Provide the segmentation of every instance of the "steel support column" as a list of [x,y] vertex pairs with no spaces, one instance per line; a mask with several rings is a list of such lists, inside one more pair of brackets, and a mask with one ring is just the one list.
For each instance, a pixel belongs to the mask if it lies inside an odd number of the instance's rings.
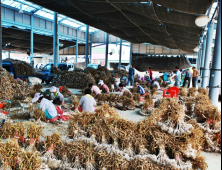
[[204,64],[205,59],[206,45],[206,36],[203,37],[202,51],[202,56],[201,60],[200,71],[201,79],[202,79]]
[[108,59],[109,45],[109,35],[107,32],[106,37],[106,47],[105,60],[105,67],[108,68]]
[[8,58],[10,58],[10,53],[12,52],[8,51]]
[[197,54],[197,61],[196,59],[197,63],[197,68],[199,71],[199,61],[200,53],[200,49],[199,52]]
[[[1,6],[0,7],[0,67],[2,67],[2,33],[1,20]],[[1,1],[0,4],[1,5]]]
[[121,69],[121,65],[122,55],[122,39],[120,39],[120,47],[119,60],[119,69]]
[[57,28],[57,44],[58,42],[57,49],[57,63],[60,63],[59,48],[60,48],[59,35],[59,31],[60,33],[59,28],[59,23],[58,21]]
[[58,38],[58,14],[56,11],[54,14],[54,29],[53,44],[53,49],[54,61],[54,65],[57,66],[58,62],[58,50],[57,50],[59,45]]
[[93,34],[91,34],[91,38],[90,49],[90,64],[94,63],[92,61],[92,53],[93,39]]
[[216,38],[214,52],[212,67],[210,81],[210,91],[209,95],[212,102],[214,106],[218,107],[218,99],[221,81],[221,1],[219,1],[219,13],[217,27]]
[[77,35],[76,44],[76,61],[75,61],[77,65],[78,61],[78,53],[79,41],[79,37],[78,39],[79,35],[79,30],[77,28],[76,33],[77,33],[76,37]]
[[131,68],[132,64],[132,56],[133,44],[131,42],[130,47],[130,54],[129,65]]
[[30,38],[31,36],[30,41],[31,41],[30,44],[31,44],[30,49],[30,63],[32,63],[33,62],[33,67],[36,67],[34,65],[34,61],[33,61],[34,59],[33,58],[34,54],[33,56],[34,52],[34,17],[32,13],[31,18],[31,33]]
[[202,80],[202,88],[207,88],[207,87],[209,84],[210,66],[210,64],[213,44],[213,35],[214,29],[215,27],[214,22],[209,22],[208,27],[207,40],[206,49],[204,65]]
[[88,66],[88,60],[89,56],[88,58],[89,50],[89,27],[87,24],[86,29],[86,40],[85,53],[85,68],[89,67]]

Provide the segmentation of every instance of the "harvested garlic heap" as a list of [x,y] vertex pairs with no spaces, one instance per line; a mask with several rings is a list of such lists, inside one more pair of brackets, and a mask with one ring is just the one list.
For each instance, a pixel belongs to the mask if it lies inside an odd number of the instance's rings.
[[29,94],[28,92],[31,90],[32,86],[29,86],[28,83],[25,82],[20,80],[21,81],[18,81],[14,80],[13,76],[9,74],[10,73],[5,70],[6,69],[0,68],[0,99],[5,100],[22,100],[26,98]]
[[[190,129],[191,133],[183,133],[180,137],[168,134],[168,131],[162,131],[160,127],[155,126],[155,122],[151,117],[144,121],[135,124],[131,122],[112,115],[108,117],[101,113],[99,114],[104,116],[98,117],[98,115],[92,115],[84,113],[72,119],[69,126],[72,127],[73,131],[69,130],[74,142],[83,142],[91,147],[97,155],[97,153],[107,156],[99,163],[101,168],[114,169],[132,169],[133,165],[133,162],[145,160],[150,163],[150,166],[159,169],[175,168],[176,169],[198,169],[200,165],[202,169],[207,169],[207,166],[203,158],[199,156],[199,152],[197,151],[201,145],[201,136],[196,135],[196,131],[194,129]],[[180,157],[175,157],[176,151],[180,150],[181,154]],[[137,165],[139,166],[133,169],[137,169],[142,166],[147,167],[146,163],[143,165]],[[176,120],[181,121],[181,115],[179,115]],[[120,159],[120,164],[116,164],[114,163]],[[178,111],[183,110],[183,108],[179,108]],[[73,123],[76,126],[71,126]],[[192,145],[187,145],[188,142]],[[160,103],[166,102],[165,100]],[[159,148],[155,147],[159,145]],[[80,159],[81,164],[84,165],[81,161]]]
[[[142,121],[137,124],[127,120],[120,118],[113,108],[109,108],[107,104],[102,107],[94,114],[83,113],[70,120],[70,126],[72,129],[69,135],[73,137],[73,139],[66,142],[60,140],[61,138],[59,134],[54,134],[51,136],[46,137],[46,139],[43,151],[37,147],[39,154],[34,150],[27,150],[21,149],[21,155],[17,157],[18,153],[10,157],[9,161],[2,160],[3,156],[0,156],[1,161],[5,163],[8,167],[6,163],[11,161],[14,163],[14,157],[18,158],[16,161],[20,167],[25,167],[25,169],[57,169],[90,170],[107,169],[105,170],[122,169],[126,170],[133,169],[154,169],[158,170],[171,169],[201,169],[206,170],[207,166],[203,158],[199,158],[197,150],[195,150],[196,158],[192,156],[193,154],[193,146],[187,146],[187,143],[196,143],[199,147],[198,142],[191,140],[199,140],[199,138],[191,135],[184,136],[177,138],[166,133],[156,126],[152,126],[149,120]],[[41,130],[35,125],[29,125],[27,132],[27,138],[32,139],[38,139],[41,134]],[[181,155],[175,156],[178,150],[181,151]],[[35,140],[35,146],[38,146],[38,140]],[[19,149],[18,145],[13,142],[12,144]],[[27,160],[23,159],[26,155],[29,159]],[[36,164],[37,162],[39,167],[33,168]],[[15,147],[8,147],[10,154],[10,150]],[[190,155],[184,151],[189,150]],[[1,143],[0,148],[5,148]],[[107,115],[106,110],[108,110],[108,118]],[[0,153],[6,153],[5,151]],[[12,168],[10,165],[8,168]]]
[[183,106],[180,105],[176,99],[163,99],[163,103],[160,105],[158,109],[156,109],[152,115],[152,118],[155,123],[156,120],[160,120],[157,123],[157,124],[161,129],[162,130],[172,135],[177,136],[183,135],[185,133],[191,133],[191,129],[194,127],[190,124],[187,124],[185,121],[185,113],[183,109]]
[[91,74],[95,80],[96,84],[101,80],[103,80],[105,84],[109,85],[109,87],[112,83],[113,85],[113,77],[111,73],[111,71],[104,67],[101,67],[97,69],[89,68],[89,67],[84,70],[86,72],[84,73]]
[[150,116],[153,112],[155,110],[153,106],[154,106],[154,104],[152,96],[149,94],[148,93],[145,97],[145,103],[144,101],[143,106],[141,110],[140,112],[139,110],[139,114],[143,116]]
[[61,72],[61,74],[58,74],[53,80],[53,85],[57,86],[65,86],[69,88],[80,88],[78,89],[86,88],[90,83],[95,84],[95,80],[92,76],[91,74],[87,74],[82,72],[77,72],[73,71],[75,72]]

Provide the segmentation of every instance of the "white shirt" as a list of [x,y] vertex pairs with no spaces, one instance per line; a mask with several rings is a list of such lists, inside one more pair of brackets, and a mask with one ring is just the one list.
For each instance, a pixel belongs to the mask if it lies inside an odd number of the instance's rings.
[[58,115],[57,112],[57,111],[53,103],[50,101],[44,98],[43,98],[41,102],[40,101],[40,105],[39,105],[43,112],[45,112],[46,109],[47,111],[52,117],[56,117]]
[[95,111],[94,105],[95,106],[96,106],[96,102],[94,98],[90,95],[85,95],[84,97],[83,95],[80,101],[80,106],[81,106],[83,111],[87,111],[91,113],[94,113]]
[[123,96],[123,95],[126,91],[130,93],[131,94],[132,94],[129,89],[128,89],[125,87],[123,87],[121,91],[121,96]]
[[176,77],[177,75],[176,80],[180,80],[181,78],[181,72],[178,70],[176,73]]
[[156,81],[154,81],[154,83],[152,85],[153,88],[156,84],[157,85],[157,89],[160,90],[161,89],[159,83]]

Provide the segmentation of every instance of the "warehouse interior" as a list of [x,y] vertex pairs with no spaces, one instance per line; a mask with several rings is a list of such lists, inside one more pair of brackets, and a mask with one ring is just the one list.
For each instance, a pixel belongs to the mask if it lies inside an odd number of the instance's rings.
[[[60,170],[153,170],[216,170],[221,168],[221,0],[197,0],[193,1],[177,0],[63,0],[1,0],[0,21],[0,169],[5,170],[13,169],[20,170],[41,170],[45,169]],[[92,101],[96,103],[89,105]],[[90,107],[92,111],[86,110]]]

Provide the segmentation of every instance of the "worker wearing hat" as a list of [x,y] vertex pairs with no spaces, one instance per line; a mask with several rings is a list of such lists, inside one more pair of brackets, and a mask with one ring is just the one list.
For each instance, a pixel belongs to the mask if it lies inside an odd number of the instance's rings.
[[141,95],[145,95],[145,90],[140,86],[138,82],[135,83],[135,87],[139,88],[138,89],[137,92]]
[[51,96],[50,97],[52,101],[53,99],[53,103],[56,104],[60,105],[64,103],[64,96],[58,91],[57,90],[57,89],[54,85],[52,88],[51,86],[50,93],[51,91]]
[[116,79],[114,80],[115,84],[114,82],[114,87],[116,92],[117,92],[122,90],[119,88],[120,81],[119,83],[118,79]]
[[109,93],[109,89],[107,85],[105,84],[103,80],[100,80],[98,84],[99,87],[102,93]]
[[58,116],[57,111],[53,103],[50,101],[44,98],[42,94],[38,93],[36,93],[32,101],[32,103],[39,103],[39,104],[38,108],[42,110],[45,114],[46,119],[50,121],[54,121],[58,120]]
[[123,81],[123,85],[126,86],[128,82],[128,78],[124,76],[122,79]]

